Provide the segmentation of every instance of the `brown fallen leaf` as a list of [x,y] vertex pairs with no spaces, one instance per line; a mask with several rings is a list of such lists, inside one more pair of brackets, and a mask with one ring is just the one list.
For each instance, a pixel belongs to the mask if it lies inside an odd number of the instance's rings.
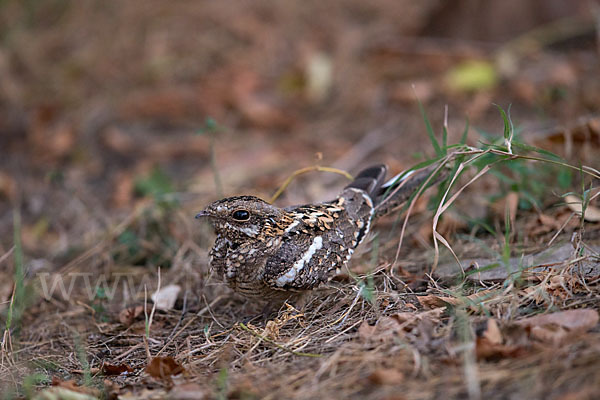
[[113,184],[111,185],[113,188],[112,199],[112,203],[115,208],[121,208],[131,205],[134,195],[134,178],[132,173],[128,172],[119,172],[113,179]]
[[154,357],[144,370],[151,376],[158,379],[170,379],[171,376],[180,374],[184,372],[185,370],[174,358],[170,357]]
[[498,360],[504,358],[517,358],[527,353],[526,348],[516,345],[508,345],[500,343],[494,343],[485,337],[477,337],[476,342],[475,352],[478,360]]
[[35,397],[32,397],[33,400],[97,400],[99,395],[93,395],[79,392],[62,387],[58,386],[53,387],[44,389],[36,394]]
[[396,369],[392,369],[378,368],[370,374],[367,378],[370,383],[377,385],[396,385],[402,382],[404,378],[404,374]]
[[206,386],[203,386],[196,383],[186,383],[184,384],[176,385],[169,392],[169,399],[174,400],[189,400],[204,399],[211,398],[210,396],[212,393],[208,390]]
[[266,325],[263,331],[263,336],[268,338],[272,340],[277,340],[279,337],[279,331],[281,326],[275,321],[271,320],[270,320],[268,321],[267,321]]
[[376,341],[385,342],[395,337],[404,335],[408,332],[417,332],[421,335],[427,336],[436,324],[439,323],[439,317],[445,312],[441,307],[433,310],[419,313],[406,312],[402,312],[389,316],[385,316],[380,318],[375,325],[369,325],[368,321],[363,321],[358,330],[358,334],[361,340],[366,341]]
[[140,305],[138,306],[130,307],[122,310],[119,314],[118,319],[123,325],[127,327],[131,326],[137,317],[144,311],[144,307]]
[[576,276],[563,274],[561,275],[555,275],[545,281],[545,289],[547,293],[564,300],[571,298],[573,294],[586,293],[589,289],[581,283],[581,282]]
[[0,199],[5,198],[13,202],[16,198],[17,191],[16,190],[17,186],[16,182],[12,176],[0,170]]
[[[564,198],[567,205],[572,211],[581,216],[583,212],[582,202],[581,199],[574,195],[568,195]],[[600,208],[590,205],[588,205],[585,210],[584,220],[591,222],[596,222],[600,221]]]
[[418,300],[424,308],[428,309],[432,309],[440,307],[445,307],[448,305],[458,306],[459,305],[468,305],[472,302],[476,302],[480,299],[484,298],[491,295],[490,291],[485,290],[483,291],[477,292],[468,296],[461,298],[442,296],[433,295],[417,296]]
[[599,320],[599,316],[597,311],[592,309],[574,309],[548,314],[538,315],[515,322],[520,326],[528,328],[532,337],[540,341],[554,344],[558,344],[563,342],[574,334],[583,333],[597,325]]
[[[57,377],[53,376],[51,384],[55,387],[59,387],[65,389],[69,391],[78,393],[90,396],[94,396],[99,397],[101,392],[97,389],[92,387],[80,386],[73,380],[64,381]],[[59,397],[62,398],[69,398],[67,397]]]
[[102,366],[102,371],[105,376],[111,376],[128,375],[133,373],[133,369],[126,364],[122,364],[116,365],[104,362]]
[[519,198],[519,193],[511,191],[505,196],[497,200],[490,205],[492,211],[499,217],[504,218],[508,212],[510,219],[511,223],[513,223],[517,215]]
[[598,324],[599,318],[598,311],[591,309],[572,309],[553,313],[538,315],[530,317],[517,321],[517,324],[528,327],[549,325],[551,324],[561,326],[568,329],[573,332],[576,331],[581,332],[586,331],[594,327]]
[[58,106],[49,104],[36,108],[32,113],[27,134],[28,143],[36,156],[32,159],[37,162],[48,163],[53,163],[65,157],[72,152],[75,147],[77,139],[77,133],[73,123],[63,119]]
[[524,347],[517,345],[509,345],[504,343],[504,338],[496,320],[491,318],[487,320],[485,330],[479,334],[476,340],[476,346],[475,350],[477,359],[482,360],[496,360],[504,358],[513,358],[518,357],[526,353],[526,349]]
[[376,325],[370,325],[366,320],[361,323],[361,324],[358,329],[358,333],[359,337],[363,340],[367,340],[371,338],[374,334],[377,328]]
[[104,379],[103,381],[104,389],[104,393],[105,399],[115,400],[119,398],[120,387],[118,383],[114,382],[109,379]]
[[486,339],[493,344],[498,344],[503,342],[502,334],[495,319],[489,318],[487,322],[486,328],[482,336]]

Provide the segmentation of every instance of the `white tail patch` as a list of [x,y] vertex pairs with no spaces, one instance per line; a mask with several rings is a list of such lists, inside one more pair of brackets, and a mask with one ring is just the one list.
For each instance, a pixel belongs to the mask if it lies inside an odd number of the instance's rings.
[[397,182],[400,182],[405,180],[415,172],[414,170],[407,173],[399,180],[397,179],[405,172],[403,171],[396,175],[380,187],[385,188],[386,188],[392,185]]

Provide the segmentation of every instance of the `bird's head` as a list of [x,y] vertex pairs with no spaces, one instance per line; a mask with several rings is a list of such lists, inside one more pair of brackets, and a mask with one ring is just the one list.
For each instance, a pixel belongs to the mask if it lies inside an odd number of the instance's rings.
[[207,206],[204,210],[197,214],[195,218],[207,218],[212,225],[218,235],[223,235],[233,241],[247,237],[263,240],[280,232],[285,226],[290,217],[281,209],[266,202],[258,197],[250,196],[235,196],[216,201]]

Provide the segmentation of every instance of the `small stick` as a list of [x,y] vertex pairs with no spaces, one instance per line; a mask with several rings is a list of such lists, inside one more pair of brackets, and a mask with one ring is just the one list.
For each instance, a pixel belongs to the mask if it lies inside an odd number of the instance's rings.
[[296,177],[302,174],[313,171],[326,172],[330,172],[339,174],[344,176],[351,181],[354,178],[347,172],[336,168],[330,167],[315,166],[311,166],[305,168],[299,169],[293,172],[284,182],[270,199],[269,203],[273,203],[283,192]]

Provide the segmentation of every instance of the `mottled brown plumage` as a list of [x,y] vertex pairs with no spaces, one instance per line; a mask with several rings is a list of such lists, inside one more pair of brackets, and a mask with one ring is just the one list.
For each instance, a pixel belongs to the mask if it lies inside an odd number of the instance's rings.
[[267,300],[288,298],[293,294],[313,289],[332,277],[336,271],[349,261],[355,249],[369,232],[373,220],[405,202],[413,192],[428,176],[430,171],[418,175],[406,182],[382,205],[383,200],[399,186],[397,182],[382,185],[386,172],[386,166],[378,165],[362,171],[351,184],[346,187],[336,199],[321,203],[280,208],[272,205],[254,196],[238,196],[222,199],[211,204],[196,216],[208,218],[218,235],[210,253],[211,266],[233,290],[248,297]]

